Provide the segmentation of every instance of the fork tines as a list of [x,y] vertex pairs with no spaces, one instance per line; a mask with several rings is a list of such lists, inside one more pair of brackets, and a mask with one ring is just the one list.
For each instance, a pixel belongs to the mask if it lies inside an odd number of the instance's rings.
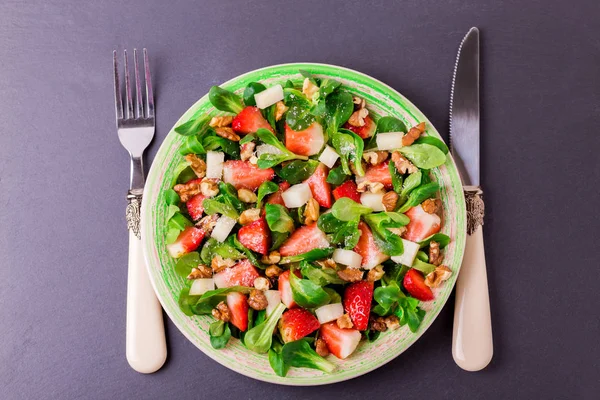
[[136,94],[135,99],[135,110],[134,107],[129,72],[129,67],[127,50],[124,50],[125,90],[125,100],[126,104],[125,115],[123,108],[123,100],[120,85],[120,81],[118,68],[117,51],[113,51],[114,75],[115,93],[116,115],[117,121],[132,119],[141,119],[154,118],[154,105],[150,71],[147,50],[143,48],[145,92],[145,98],[143,101],[142,96],[141,80],[139,72],[139,66],[137,54],[137,49],[133,49],[134,69],[134,81]]

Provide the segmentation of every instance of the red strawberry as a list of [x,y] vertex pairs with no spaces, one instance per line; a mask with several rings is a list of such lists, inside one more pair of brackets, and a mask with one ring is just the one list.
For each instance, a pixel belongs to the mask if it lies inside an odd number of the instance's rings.
[[368,116],[364,118],[365,125],[361,127],[357,127],[353,126],[348,123],[344,123],[344,128],[348,129],[352,131],[361,137],[361,138],[366,139],[374,135],[377,128],[377,125],[371,117]]
[[423,274],[419,271],[413,268],[411,268],[405,275],[403,281],[403,285],[405,289],[409,292],[411,296],[419,300],[424,301],[429,301],[434,299],[434,296],[431,290],[425,283]]
[[344,359],[354,352],[358,345],[361,339],[361,333],[355,329],[342,329],[338,327],[337,323],[334,321],[322,325],[320,329],[320,336],[325,342],[329,351],[335,356],[341,359]]
[[263,217],[253,222],[240,228],[237,235],[239,242],[247,248],[251,250],[264,255],[267,254],[270,244],[270,232],[266,221]]
[[296,131],[294,130],[286,124],[285,127],[285,142],[287,149],[296,154],[307,156],[318,154],[325,143],[322,125],[314,121],[312,124],[302,131]]
[[328,208],[332,207],[331,190],[330,184],[326,181],[328,173],[328,168],[324,164],[320,163],[311,176],[305,181],[309,186],[311,190],[313,196],[320,206]]
[[207,197],[200,193],[191,198],[186,204],[187,209],[190,216],[194,221],[199,220],[202,216],[204,212],[203,201]]
[[440,231],[441,227],[441,218],[436,214],[430,214],[424,211],[421,205],[408,209],[405,214],[410,218],[410,223],[406,226],[406,230],[403,236],[406,239],[415,242],[419,242],[432,235]]
[[317,248],[326,248],[330,246],[329,242],[327,240],[325,233],[318,228],[316,223],[303,226],[294,231],[291,235],[282,245],[279,250],[281,256],[291,256],[301,254]]
[[205,231],[201,229],[194,227],[187,227],[180,233],[176,241],[172,243],[167,245],[167,249],[170,255],[175,258],[178,258],[184,255],[197,249],[205,236]]
[[273,180],[274,174],[274,170],[270,168],[266,169],[261,169],[248,161],[232,160],[224,162],[223,173],[223,182],[231,184],[237,189],[244,188],[254,191],[265,181]]
[[[293,308],[297,306],[293,299],[290,283],[289,282],[290,272],[288,269],[278,276],[278,289],[282,303],[289,309]],[[297,277],[302,278],[301,273],[297,270],[293,271]]]
[[372,299],[373,299],[374,286],[373,282],[359,281],[350,284],[345,290],[343,299],[344,309],[349,315],[355,328],[362,331],[367,329],[368,325]]
[[282,193],[286,190],[292,185],[286,181],[285,181],[279,184],[279,190],[268,197],[266,202],[270,204],[277,204],[285,206],[282,196]]
[[371,230],[367,224],[361,221],[357,227],[361,231],[361,235],[357,244],[353,250],[362,256],[362,261],[361,266],[365,269],[371,269],[390,258],[389,256],[383,253],[376,244]]
[[226,299],[227,305],[230,311],[230,322],[241,331],[246,331],[248,327],[248,314],[249,306],[248,308],[247,298],[244,294],[237,292],[233,292],[228,294]]
[[319,329],[320,324],[315,316],[305,309],[301,308],[294,308],[286,311],[282,316],[279,322],[279,328],[281,336],[284,342],[285,343],[298,340]]
[[388,166],[389,162],[387,161],[380,164],[373,166],[368,167],[363,177],[356,176],[356,183],[359,184],[364,181],[374,182],[378,182],[383,183],[386,189],[392,189],[392,178]]
[[355,182],[351,180],[348,180],[332,191],[335,201],[343,197],[347,197],[353,200],[358,203],[360,203],[360,195],[357,190],[357,186]]
[[222,288],[236,286],[254,287],[254,280],[259,277],[259,274],[255,267],[246,258],[232,267],[224,269],[224,270],[213,275],[214,282],[217,288]]
[[272,128],[266,119],[262,115],[260,109],[254,106],[247,106],[233,119],[231,127],[235,131],[243,135],[251,133],[255,133],[258,129],[263,128],[273,132]]

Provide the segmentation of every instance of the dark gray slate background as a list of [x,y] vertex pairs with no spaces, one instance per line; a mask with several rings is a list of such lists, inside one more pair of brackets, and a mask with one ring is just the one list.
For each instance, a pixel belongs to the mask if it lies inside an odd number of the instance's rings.
[[[600,397],[600,284],[598,247],[600,162],[600,4],[596,1],[471,1],[408,0],[400,2],[338,1],[133,1],[33,1],[3,0],[0,9],[0,395],[2,399],[72,399],[302,398],[505,399],[591,399]],[[484,372],[467,373],[455,366],[451,356],[452,300],[422,339],[386,367],[348,382],[317,388],[290,388],[261,383],[228,370],[206,357],[167,322],[169,358],[162,371],[145,377],[130,370],[125,359],[125,311],[127,240],[124,216],[129,161],[117,138],[114,122],[111,50],[146,46],[150,51],[157,107],[157,133],[147,158],[149,162],[170,128],[183,112],[214,85],[253,69],[284,62],[313,61],[341,65],[367,73],[391,85],[413,101],[447,138],[450,82],[458,43],[473,24],[482,30],[482,164],[487,210],[485,231],[496,357]]]

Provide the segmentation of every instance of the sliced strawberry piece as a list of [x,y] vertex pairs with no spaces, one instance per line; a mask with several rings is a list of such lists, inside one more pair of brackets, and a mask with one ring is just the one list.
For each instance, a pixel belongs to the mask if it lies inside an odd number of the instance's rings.
[[362,256],[362,261],[361,266],[365,269],[371,269],[389,259],[389,256],[381,251],[375,242],[372,231],[368,225],[361,221],[357,227],[361,231],[361,235],[357,244],[353,250]]
[[279,322],[279,328],[281,336],[284,342],[285,343],[301,339],[302,338],[319,329],[320,325],[316,317],[307,310],[302,308],[296,308],[285,311],[282,316]]
[[424,301],[429,301],[434,299],[433,293],[429,287],[425,284],[424,275],[419,271],[413,268],[410,268],[405,275],[403,281],[403,285],[405,289],[409,292],[411,296],[419,300]]
[[204,212],[203,201],[207,197],[200,193],[191,198],[186,204],[187,209],[190,216],[195,221],[199,220],[202,216]]
[[320,163],[311,176],[305,181],[309,186],[311,190],[313,196],[320,206],[328,208],[332,206],[331,192],[331,188],[330,184],[326,181],[328,173],[328,168],[322,163]]
[[374,286],[373,282],[359,281],[350,284],[345,290],[343,299],[344,309],[349,315],[355,328],[362,331],[367,329],[370,315],[371,305],[373,298]]
[[[278,290],[280,294],[281,302],[289,309],[293,308],[297,306],[293,299],[292,291],[289,280],[290,275],[290,271],[288,269],[278,276]],[[297,277],[300,278],[302,277],[300,272],[297,270],[293,271]]]
[[361,333],[355,329],[342,329],[338,327],[337,323],[334,321],[322,325],[320,329],[320,336],[325,342],[329,351],[338,358],[345,359],[355,351],[361,339]]
[[357,127],[353,126],[348,123],[344,123],[344,128],[348,129],[352,131],[361,137],[361,138],[366,139],[374,135],[377,128],[377,125],[371,117],[368,116],[364,118],[365,124],[361,127]]
[[303,226],[294,231],[291,235],[282,245],[279,250],[281,256],[291,256],[301,254],[317,248],[326,248],[330,246],[325,234],[318,228],[316,223]]
[[271,126],[263,116],[259,108],[254,106],[247,106],[233,119],[231,127],[235,131],[243,135],[256,132],[259,129],[263,128],[268,130],[274,132]]
[[387,161],[380,164],[373,166],[368,167],[366,171],[365,170],[365,175],[361,177],[357,176],[356,179],[356,183],[359,184],[364,181],[375,182],[379,182],[383,184],[387,190],[393,188],[392,182],[392,178],[388,166],[389,162]]
[[255,267],[246,259],[240,261],[232,267],[224,269],[224,270],[213,275],[214,282],[217,288],[222,288],[236,286],[254,287],[254,280],[259,277],[259,274]]
[[313,122],[312,124],[302,131],[295,131],[285,123],[285,142],[287,149],[296,154],[307,156],[318,154],[325,143],[323,131],[323,127],[317,122]]
[[360,203],[360,195],[357,190],[357,186],[355,182],[351,180],[347,180],[341,185],[332,191],[335,201],[343,197],[347,197],[353,200],[358,203]]
[[187,227],[180,233],[176,241],[172,243],[167,245],[167,249],[170,255],[175,258],[178,258],[184,255],[197,249],[201,243],[205,236],[205,231],[201,229],[194,227]]
[[228,294],[227,293],[226,302],[230,312],[230,322],[241,331],[246,331],[248,327],[248,315],[249,307],[247,301],[247,296],[241,293],[237,292],[233,292]]
[[240,228],[238,232],[238,241],[247,248],[251,250],[264,255],[267,254],[271,242],[270,231],[266,221],[263,217],[253,222]]
[[285,190],[289,189],[291,185],[286,181],[285,181],[279,184],[279,190],[268,197],[266,202],[270,204],[278,204],[284,206],[285,206],[285,204],[283,200],[282,194]]
[[406,230],[402,236],[406,239],[415,242],[419,242],[432,235],[440,231],[441,227],[441,218],[436,214],[430,214],[424,211],[421,205],[408,209],[405,214],[410,218],[410,223],[406,226]]
[[231,184],[237,189],[244,188],[254,191],[264,182],[272,180],[275,174],[273,168],[261,169],[248,161],[232,160],[224,162],[223,173],[223,182]]

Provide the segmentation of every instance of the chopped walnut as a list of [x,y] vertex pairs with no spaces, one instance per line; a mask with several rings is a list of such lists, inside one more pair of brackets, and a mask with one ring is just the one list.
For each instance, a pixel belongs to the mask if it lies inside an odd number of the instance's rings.
[[247,302],[249,306],[253,309],[258,311],[266,309],[268,305],[267,299],[263,291],[256,289],[252,289],[249,295]]
[[265,291],[263,290],[268,290],[270,287],[270,283],[268,279],[264,277],[259,277],[254,280],[254,287],[258,290]]
[[353,328],[353,324],[349,315],[347,313],[337,318],[336,322],[339,328],[342,329],[351,329]]
[[363,277],[363,271],[359,269],[355,268],[345,268],[345,269],[337,271],[337,275],[343,280],[346,282],[355,282],[361,280]]
[[398,151],[394,151],[391,158],[395,165],[397,170],[402,174],[409,173],[413,173],[418,172],[418,168],[413,164]]
[[371,321],[370,328],[372,330],[380,332],[385,332],[388,328],[386,324],[385,319],[384,317],[371,317]]
[[407,230],[407,228],[405,227],[400,227],[398,228],[387,228],[388,230],[389,231],[399,236],[402,236]]
[[329,355],[329,351],[327,347],[326,342],[321,338],[320,338],[315,341],[315,350],[318,355],[322,357],[326,357]]
[[252,208],[244,211],[241,214],[238,222],[242,225],[246,225],[251,223],[259,219],[260,219],[260,217],[261,209],[256,208]]
[[275,250],[276,251],[272,251],[267,255],[263,255],[262,259],[261,257],[261,262],[264,264],[269,265],[273,265],[279,263],[281,259],[280,253],[279,252]]
[[212,231],[216,224],[219,217],[216,213],[212,215],[208,215],[204,217],[197,223],[196,222],[196,226],[204,231],[206,235],[209,235]]
[[440,210],[441,206],[441,201],[438,199],[426,199],[421,205],[424,211],[430,214],[435,214]]
[[379,182],[373,182],[366,180],[360,182],[357,186],[357,191],[360,193],[368,192],[373,193],[380,193],[384,191],[384,184]]
[[380,280],[383,276],[385,273],[383,269],[382,265],[377,265],[367,273],[366,281],[373,282]]
[[271,265],[265,269],[265,275],[269,278],[275,278],[279,276],[283,271],[281,268],[276,265]]
[[206,165],[205,161],[200,158],[197,155],[193,154],[187,154],[184,158],[194,172],[198,178],[204,178],[206,174]]
[[392,315],[385,318],[385,323],[388,329],[393,330],[394,330],[400,327],[400,324],[399,319],[396,315]]
[[365,125],[365,119],[368,115],[369,113],[368,109],[364,108],[361,108],[356,111],[353,112],[348,121],[348,125],[349,124],[355,127],[361,127]]
[[194,196],[201,193],[200,183],[196,182],[190,182],[188,183],[175,185],[173,189],[177,192],[180,197],[181,202],[185,203],[188,201]]
[[232,128],[228,127],[217,127],[219,128],[214,128],[214,130],[217,135],[229,140],[237,142],[241,140],[240,136],[235,133]]
[[259,158],[254,155],[252,155],[248,160],[251,164],[256,165],[258,160],[258,159]]
[[437,287],[443,282],[450,278],[452,271],[448,267],[444,265],[440,265],[432,272],[428,274],[425,278],[425,284],[431,288]]
[[411,128],[402,138],[402,146],[408,146],[414,143],[415,140],[419,138],[421,134],[425,131],[425,123],[423,122]]
[[315,95],[319,91],[319,87],[312,82],[309,78],[305,78],[304,83],[303,81],[302,93],[310,100],[312,100]]
[[212,197],[216,196],[219,192],[219,190],[218,185],[216,181],[212,179],[204,178],[201,183],[200,186],[202,195],[206,197]]
[[257,202],[257,195],[252,191],[244,188],[240,188],[237,193],[238,195],[239,200],[246,203],[253,203]]
[[276,103],[275,116],[275,120],[278,121],[282,118],[283,114],[289,109],[287,106],[286,107],[283,101],[279,101]]
[[354,109],[356,110],[361,109],[366,107],[366,100],[357,96],[353,96]]
[[429,245],[429,263],[438,266],[440,265],[443,259],[443,255],[441,254],[440,245],[439,243],[435,241],[431,241]]
[[397,205],[398,199],[399,197],[397,193],[393,191],[389,191],[383,196],[382,201],[385,211],[391,212],[395,210]]
[[233,118],[232,116],[215,116],[217,117],[212,117],[209,123],[209,126],[215,128],[222,127],[226,127],[232,124]]
[[307,203],[304,212],[305,221],[304,222],[305,225],[309,225],[318,220],[320,211],[320,207],[319,203],[315,199],[311,197]]
[[221,301],[212,311],[212,316],[218,320],[221,320],[225,322],[229,322],[231,317],[231,314],[229,309],[225,302]]
[[255,144],[254,142],[249,142],[242,144],[240,147],[240,156],[242,161],[246,161],[250,159],[254,154]]
[[373,165],[377,165],[385,161],[389,156],[389,152],[385,151],[368,151],[363,154],[363,158],[368,164]]
[[187,277],[188,280],[192,280],[212,277],[213,274],[212,269],[207,266],[203,264],[199,264],[197,267],[193,268],[191,272]]
[[328,258],[328,259],[317,261],[315,262],[323,268],[337,269],[337,264],[332,258]]
[[235,261],[232,259],[224,259],[219,255],[215,255],[212,260],[211,263],[211,268],[213,269],[213,273],[217,273],[227,268],[229,268],[235,265]]

